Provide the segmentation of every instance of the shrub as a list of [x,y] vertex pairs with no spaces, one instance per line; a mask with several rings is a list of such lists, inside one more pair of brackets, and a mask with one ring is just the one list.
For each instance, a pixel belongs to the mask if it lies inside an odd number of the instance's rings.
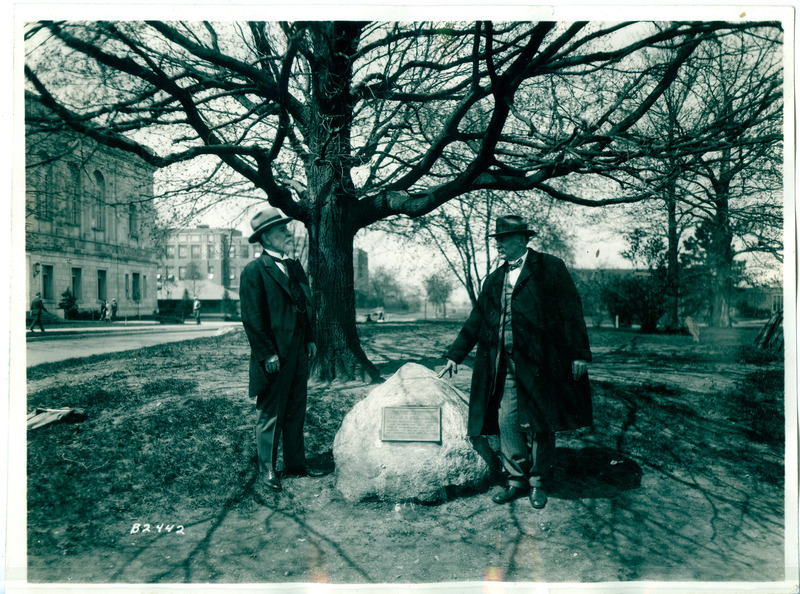
[[73,320],[78,318],[78,314],[77,299],[68,287],[61,295],[61,299],[57,308],[65,310],[65,319]]
[[737,358],[737,362],[747,364],[766,365],[780,360],[781,357],[762,348],[752,345],[743,345],[739,347]]
[[666,270],[660,268],[646,273],[640,273],[634,276],[612,278],[603,285],[601,292],[602,298],[607,307],[612,320],[619,316],[620,326],[624,327],[629,326],[633,320],[639,321],[642,332],[655,332],[658,321],[666,311],[666,303],[664,298]]

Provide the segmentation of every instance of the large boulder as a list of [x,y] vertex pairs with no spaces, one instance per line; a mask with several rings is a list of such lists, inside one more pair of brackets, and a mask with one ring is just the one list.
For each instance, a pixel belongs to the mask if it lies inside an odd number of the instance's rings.
[[[391,501],[416,500],[423,502],[437,501],[446,498],[448,488],[481,487],[490,477],[490,466],[486,459],[479,454],[466,434],[468,406],[468,397],[448,382],[437,377],[436,373],[418,364],[408,363],[351,409],[345,417],[334,441],[333,450],[337,479],[337,487],[348,500],[355,501],[373,497]],[[381,433],[384,407],[421,406],[441,407],[441,442],[407,442],[383,441]]]

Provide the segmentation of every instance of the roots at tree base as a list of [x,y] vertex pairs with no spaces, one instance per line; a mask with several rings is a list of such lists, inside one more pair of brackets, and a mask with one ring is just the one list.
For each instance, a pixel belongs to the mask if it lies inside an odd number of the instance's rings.
[[358,379],[365,382],[368,376],[371,383],[380,383],[384,381],[378,369],[368,358],[359,345],[347,350],[343,350],[331,356],[321,350],[312,366],[310,377],[315,381],[326,383],[334,381],[340,381],[344,382]]

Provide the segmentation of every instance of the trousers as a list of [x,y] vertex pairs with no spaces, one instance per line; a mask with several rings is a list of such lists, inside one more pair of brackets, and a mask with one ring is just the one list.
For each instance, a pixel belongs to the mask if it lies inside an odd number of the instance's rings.
[[528,483],[532,486],[541,487],[543,478],[551,468],[555,457],[555,431],[543,432],[521,431],[519,427],[515,367],[510,351],[506,351],[501,358],[500,372],[505,374],[499,410],[500,450],[503,466],[508,475],[508,486],[523,487]]
[[275,380],[269,388],[258,395],[256,401],[257,416],[255,430],[257,455],[259,472],[276,471],[279,446],[282,437],[284,466],[288,467],[305,465],[304,438],[303,432],[307,402],[308,358],[305,349],[304,333],[295,330],[289,350],[292,355],[280,363],[280,369],[275,375]]

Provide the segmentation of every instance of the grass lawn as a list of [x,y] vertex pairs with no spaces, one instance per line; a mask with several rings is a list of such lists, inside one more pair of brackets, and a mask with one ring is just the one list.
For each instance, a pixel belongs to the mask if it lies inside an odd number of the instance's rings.
[[[28,581],[38,582],[107,583],[410,583],[473,582],[488,579],[522,582],[710,581],[780,582],[797,576],[784,575],[784,364],[762,358],[749,347],[758,329],[703,330],[699,344],[689,336],[643,335],[627,330],[589,329],[595,360],[591,365],[595,427],[559,434],[551,498],[544,510],[533,510],[525,498],[503,507],[490,502],[491,491],[467,494],[433,505],[389,501],[347,502],[336,489],[336,473],[322,479],[286,478],[282,494],[263,496],[254,491],[254,404],[247,396],[248,345],[241,329],[222,336],[37,366],[28,370],[28,408],[73,406],[86,409],[87,421],[56,424],[28,432]],[[423,322],[360,326],[364,348],[386,377],[409,361],[437,368],[460,324]],[[306,446],[311,461],[330,463],[333,438],[346,412],[372,388],[360,382],[310,386]],[[452,382],[468,392],[470,358]]]

